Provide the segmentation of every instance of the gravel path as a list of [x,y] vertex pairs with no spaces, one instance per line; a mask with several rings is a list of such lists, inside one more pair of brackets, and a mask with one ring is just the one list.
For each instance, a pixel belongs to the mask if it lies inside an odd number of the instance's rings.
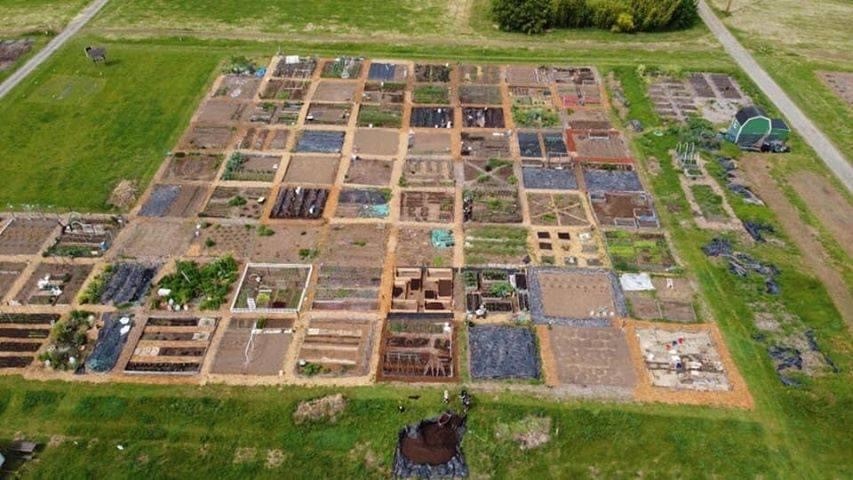
[[4,81],[0,86],[0,99],[1,99],[60,48],[84,26],[93,18],[109,0],[94,0],[66,26],[66,28],[50,41],[47,45]]
[[803,112],[799,109],[781,88],[759,65],[749,53],[729,31],[704,0],[700,0],[698,5],[700,16],[728,53],[777,107],[787,119],[793,127],[817,153],[826,165],[841,181],[849,191],[853,191],[853,168],[844,156]]

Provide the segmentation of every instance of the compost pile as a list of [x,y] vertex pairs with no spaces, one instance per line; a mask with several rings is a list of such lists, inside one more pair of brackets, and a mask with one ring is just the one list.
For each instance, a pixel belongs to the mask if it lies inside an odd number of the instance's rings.
[[394,463],[394,476],[398,478],[424,478],[467,477],[468,471],[460,446],[465,432],[466,418],[449,411],[438,417],[422,421],[416,425],[410,425],[400,430]]

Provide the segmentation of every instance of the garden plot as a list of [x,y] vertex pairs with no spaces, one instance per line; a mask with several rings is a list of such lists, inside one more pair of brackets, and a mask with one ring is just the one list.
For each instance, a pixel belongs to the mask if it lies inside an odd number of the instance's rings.
[[526,107],[552,107],[551,92],[549,88],[530,87],[520,86],[509,86],[509,95],[513,106]]
[[612,272],[601,270],[594,270],[541,267],[533,269],[530,278],[530,291],[531,315],[535,323],[544,324],[564,324],[574,326],[591,326],[600,327],[609,326],[613,316],[624,316],[627,312],[625,301],[618,279]]
[[116,366],[131,332],[135,326],[134,315],[115,313],[104,313],[100,319],[96,343],[85,362],[86,373],[108,373]]
[[370,370],[370,356],[374,339],[375,322],[366,320],[326,319],[314,317],[310,319],[297,357],[296,374],[307,377],[322,376],[360,376],[368,374]]
[[579,194],[571,193],[550,194],[546,193],[529,193],[528,199],[531,221],[533,225],[587,227],[592,223],[585,205],[583,197]]
[[218,324],[218,319],[209,317],[167,317],[155,316],[147,320],[129,361],[124,368],[125,373],[164,374],[195,374],[199,373]]
[[24,305],[68,305],[74,300],[92,269],[92,265],[82,265],[66,263],[58,264],[42,263],[37,267],[15,298],[15,302]]
[[694,102],[699,106],[702,116],[713,123],[721,123],[728,122],[741,107],[751,104],[751,100],[745,96],[735,81],[729,75],[712,73],[693,73],[688,78],[689,86],[693,94]]
[[465,105],[502,105],[502,94],[499,86],[495,85],[461,85],[459,91],[460,104]]
[[578,190],[578,184],[576,176],[572,168],[553,168],[545,167],[525,166],[522,168],[523,184],[525,189],[560,190]]
[[384,82],[397,83],[406,82],[408,77],[408,66],[400,64],[375,62],[372,62],[369,68],[367,80],[373,82]]
[[0,302],[4,298],[7,293],[9,293],[16,280],[20,277],[27,265],[26,263],[8,262],[0,262]]
[[311,82],[300,80],[283,80],[273,78],[261,89],[260,100],[287,100],[293,102],[297,102],[305,99],[308,94],[308,89],[311,85]]
[[695,294],[688,280],[684,278],[655,276],[650,278],[654,290],[631,290],[625,289],[626,298],[629,303],[632,317],[647,320],[656,320],[661,319],[674,322],[687,323],[695,322],[697,318],[693,305]]
[[621,271],[667,272],[677,266],[670,250],[666,238],[663,234],[655,233],[644,233],[621,231],[605,231],[605,237],[614,268]]
[[846,102],[849,106],[853,107],[853,73],[837,72],[818,72],[818,74],[827,86],[839,97]]
[[549,106],[538,106],[530,107],[512,106],[512,112],[513,120],[516,126],[522,128],[550,128],[557,127],[561,124],[560,116],[554,108]]
[[416,191],[406,190],[401,193],[401,209],[400,220],[406,222],[453,223],[454,215],[455,194],[451,192],[438,192]]
[[221,177],[222,181],[244,181],[267,182],[273,181],[280,165],[282,160],[282,156],[254,154],[239,152],[233,152],[227,161]]
[[282,374],[286,355],[293,337],[293,319],[258,319],[232,318],[219,344],[212,362],[211,373],[216,374],[249,375],[269,376]]
[[345,133],[337,131],[305,130],[300,135],[296,145],[294,151],[298,153],[340,153],[344,142]]
[[466,132],[461,133],[461,154],[464,157],[481,158],[487,159],[496,158],[509,158],[511,153],[510,148],[510,141],[511,133],[502,131],[480,133]]
[[538,379],[540,375],[540,367],[539,354],[534,333],[528,328],[494,325],[478,325],[469,327],[468,332],[468,347],[470,358],[470,369],[472,378],[479,380],[531,379]]
[[444,85],[418,84],[420,85],[415,85],[412,96],[412,102],[418,104],[446,105],[450,103],[451,92],[449,87]]
[[313,75],[317,65],[316,59],[310,57],[288,56],[284,56],[277,61],[272,74],[275,77],[302,79],[310,79]]
[[500,67],[496,65],[480,65],[462,64],[459,68],[460,76],[460,80],[465,83],[482,84],[487,84],[496,85],[500,83],[502,77]]
[[16,368],[25,368],[32,364],[35,359],[37,353],[49,337],[53,324],[59,320],[60,316],[56,314],[39,314],[5,313],[0,312],[0,370]]
[[297,187],[288,187],[280,190],[276,201],[270,214],[270,218],[279,219],[318,219],[322,217],[328,198],[329,190],[319,188]]
[[399,181],[401,186],[406,187],[452,187],[454,184],[454,172],[453,161],[449,158],[430,158],[408,157],[404,164],[402,174]]
[[344,182],[349,184],[381,186],[384,187],[390,184],[393,167],[394,163],[392,161],[364,158],[358,157],[350,161],[347,173],[344,178]]
[[550,69],[546,67],[541,67],[518,65],[506,66],[506,82],[512,85],[527,85],[546,84],[551,83],[552,79]]
[[256,124],[266,124],[295,125],[301,113],[303,105],[301,102],[291,101],[287,101],[280,103],[266,102],[255,105],[249,116],[249,121]]
[[390,207],[391,193],[390,189],[345,188],[340,191],[335,216],[341,218],[386,218],[390,212]]
[[240,259],[248,258],[251,254],[254,241],[257,236],[256,227],[250,224],[219,224],[209,225],[203,223],[199,234],[194,243],[194,248],[190,249],[189,255],[213,257],[229,254]]
[[568,148],[577,158],[581,163],[591,163],[629,165],[633,164],[627,145],[621,133],[613,131],[583,131],[579,132],[572,130],[568,132]]
[[454,288],[453,283],[454,272],[452,268],[418,267],[409,266],[403,267],[398,266],[395,270],[391,296],[392,302],[390,312],[395,313],[424,313],[431,314],[435,313],[452,314]]
[[449,155],[451,152],[451,134],[448,132],[435,132],[419,131],[414,133],[410,133],[408,139],[408,153],[411,155]]
[[139,211],[139,216],[146,217],[189,217],[194,216],[200,211],[209,191],[207,185],[173,184],[157,184],[152,189],[146,201]]
[[381,83],[369,82],[365,85],[361,104],[403,104],[405,100],[406,83],[395,83],[383,82]]
[[82,217],[72,215],[62,228],[54,244],[45,251],[44,256],[85,257],[100,257],[111,247],[123,224],[117,217],[104,218]]
[[249,127],[245,132],[237,145],[238,149],[261,151],[282,151],[286,149],[288,140],[290,137],[290,131],[286,129],[278,129],[262,127]]
[[457,379],[456,363],[455,326],[451,315],[443,319],[403,318],[390,318],[386,321],[380,353],[380,370],[377,375],[380,380],[427,381],[453,381]]
[[405,265],[439,267],[452,266],[454,262],[453,241],[453,232],[449,230],[439,230],[411,227],[403,227],[398,230],[395,258],[396,265]]
[[339,103],[310,103],[308,111],[305,120],[306,125],[316,124],[319,125],[344,125],[348,124],[352,108],[351,104]]
[[222,161],[222,155],[199,153],[190,153],[178,152],[169,157],[161,180],[168,182],[197,181],[212,181],[216,176]]
[[196,114],[195,121],[200,124],[218,126],[232,125],[246,120],[250,110],[248,102],[235,102],[228,100],[213,98],[203,103]]
[[96,315],[92,313],[73,309],[69,314],[64,315],[53,326],[49,340],[43,352],[37,357],[46,369],[57,371],[70,371],[77,372],[83,362],[91,351],[88,332],[95,326]]
[[325,247],[321,252],[319,260],[326,264],[332,265],[372,267],[378,265],[385,257],[385,252],[390,228],[385,224],[373,223],[367,224],[331,225]]
[[20,58],[29,52],[34,42],[32,39],[21,39],[17,40],[0,40],[0,72],[8,69],[14,65],[18,60]]
[[309,263],[317,256],[317,245],[323,232],[322,228],[312,226],[273,225],[259,227],[250,231],[254,237],[252,244],[252,251],[250,257],[255,261],[273,263]]
[[360,57],[353,57],[343,56],[324,62],[321,75],[324,78],[354,79],[359,77],[364,63],[364,59]]
[[353,154],[365,155],[396,156],[400,145],[400,133],[396,130],[389,130],[365,128],[359,128],[356,130],[353,150]]
[[216,152],[220,152],[229,147],[234,133],[234,128],[227,126],[216,126],[192,125],[179,143],[178,150],[203,150]]
[[539,329],[540,335],[546,336],[550,345],[560,384],[585,387],[597,389],[608,388],[630,390],[637,384],[636,374],[631,361],[628,344],[624,332],[614,328],[583,328],[560,325],[555,325],[547,329]]
[[193,224],[187,223],[147,222],[149,223],[131,223],[121,241],[115,248],[117,255],[121,257],[134,258],[149,258],[174,257],[182,255],[186,252],[193,237],[194,228]]
[[453,123],[454,113],[453,108],[448,106],[440,107],[412,107],[410,123],[411,127],[418,128],[451,128]]
[[732,389],[722,359],[708,330],[683,331],[658,328],[637,328],[636,333],[647,373],[653,386],[681,390],[710,391],[727,391]]
[[175,264],[174,270],[161,278],[158,283],[157,295],[151,303],[151,308],[172,311],[180,311],[189,309],[216,310],[226,302],[232,287],[238,276],[238,263],[231,257],[225,256],[201,264],[195,261],[178,260]]
[[505,126],[503,109],[500,107],[463,107],[462,112],[463,128],[504,128]]
[[270,189],[266,188],[246,187],[227,187],[219,186],[214,190],[204,209],[199,215],[200,217],[219,218],[259,219],[263,211],[263,205],[270,193]]
[[570,160],[568,150],[562,133],[558,131],[519,131],[517,139],[520,152],[522,157],[536,159],[540,159],[545,158],[548,163],[553,162],[567,162]]
[[530,258],[528,246],[528,230],[520,227],[488,226],[473,227],[469,226],[465,230],[464,249],[466,265],[520,265],[528,262]]
[[374,311],[379,309],[379,300],[382,272],[382,268],[333,266],[326,263],[320,267],[312,305],[313,310],[364,311]]
[[479,187],[464,190],[463,195],[463,218],[465,222],[488,223],[522,223],[522,217],[517,188],[502,188],[488,189]]
[[595,231],[581,227],[566,227],[566,228],[536,230],[536,243],[539,261],[543,265],[563,265],[573,267],[588,267],[599,268],[603,266],[606,255],[601,247],[600,240]]
[[650,84],[648,89],[648,93],[654,105],[655,110],[661,117],[681,122],[686,122],[688,116],[698,114],[698,109],[692,91],[686,82],[668,77],[659,77]]
[[449,64],[442,65],[430,64],[416,64],[414,69],[415,81],[422,83],[447,83],[451,82],[452,68]]
[[632,170],[610,170],[602,169],[584,168],[583,173],[584,181],[586,188],[589,192],[643,192],[644,189],[637,173]]
[[400,128],[402,124],[403,111],[401,105],[387,104],[379,105],[360,105],[357,123],[358,127],[377,128]]
[[214,97],[227,97],[232,99],[249,100],[254,99],[261,85],[262,79],[253,75],[249,75],[229,74],[222,77],[217,89],[214,94]]
[[248,263],[245,268],[238,290],[231,307],[231,311],[237,313],[279,313],[298,312],[301,307],[312,269],[311,265]]
[[284,178],[284,182],[292,184],[311,184],[330,185],[334,183],[338,172],[340,161],[339,156],[313,155],[294,155],[289,159],[287,170]]
[[514,314],[529,310],[529,304],[527,274],[524,270],[512,269],[486,268],[482,269],[472,268],[465,268],[461,273],[461,278],[464,290],[466,312],[481,317],[488,315]]
[[99,303],[105,305],[113,305],[121,307],[132,304],[139,304],[150,288],[151,283],[160,267],[158,264],[146,264],[122,262],[114,265],[110,265],[89,284],[81,296],[80,303]]
[[656,228],[660,226],[658,218],[654,209],[651,197],[646,192],[589,192],[590,204],[595,215],[597,221],[600,226],[611,226],[631,228]]
[[558,85],[557,92],[559,99],[559,104],[564,108],[569,109],[573,109],[579,106],[601,105],[601,91],[599,85],[583,84],[575,85]]
[[13,217],[4,222],[0,217],[0,255],[33,255],[41,252],[43,245],[54,233],[59,225],[56,218],[41,218]]
[[347,82],[323,80],[318,83],[311,101],[316,102],[325,102],[341,104],[351,104],[355,99],[355,95],[359,85],[358,82]]
[[606,112],[602,110],[578,110],[572,112],[568,117],[568,124],[570,129],[575,131],[594,130],[611,130],[613,127]]
[[465,185],[468,187],[490,187],[509,189],[515,188],[518,182],[512,161],[493,158],[487,160],[483,159],[465,158],[463,167]]

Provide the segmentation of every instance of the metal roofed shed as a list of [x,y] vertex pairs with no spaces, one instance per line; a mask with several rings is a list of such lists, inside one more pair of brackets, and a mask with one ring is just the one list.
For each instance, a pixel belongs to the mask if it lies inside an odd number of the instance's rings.
[[783,120],[778,118],[772,119],[760,108],[756,106],[748,106],[738,111],[726,134],[728,140],[743,148],[758,146],[765,142],[784,141],[788,139],[791,130]]

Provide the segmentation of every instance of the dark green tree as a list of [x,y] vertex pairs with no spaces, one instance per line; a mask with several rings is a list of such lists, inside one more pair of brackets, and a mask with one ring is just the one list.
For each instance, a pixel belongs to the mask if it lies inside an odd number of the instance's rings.
[[492,0],[491,10],[492,16],[502,30],[514,32],[522,32],[528,34],[538,34],[544,32],[551,22],[552,18],[552,7],[551,0]]

